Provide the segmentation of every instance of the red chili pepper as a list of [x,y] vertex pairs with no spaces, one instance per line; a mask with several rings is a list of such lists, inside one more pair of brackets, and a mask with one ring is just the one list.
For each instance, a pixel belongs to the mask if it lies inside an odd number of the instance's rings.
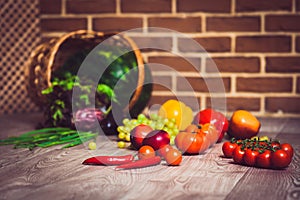
[[132,162],[134,160],[134,156],[132,155],[126,155],[122,156],[97,156],[89,158],[85,160],[84,160],[82,164],[91,165],[119,165]]
[[156,165],[160,164],[161,160],[162,159],[158,156],[153,157],[149,158],[148,158],[129,163],[117,166],[115,169],[118,170],[125,169],[129,169],[140,168]]

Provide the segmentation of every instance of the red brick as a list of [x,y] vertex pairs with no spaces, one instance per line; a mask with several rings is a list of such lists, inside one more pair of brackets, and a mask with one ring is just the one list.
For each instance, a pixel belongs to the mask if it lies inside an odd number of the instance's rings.
[[291,92],[292,90],[292,78],[285,78],[265,77],[245,78],[238,77],[236,81],[236,88],[237,92],[252,92],[259,93],[280,92]]
[[[176,71],[185,72],[199,72],[200,70],[200,58],[183,58],[179,57],[163,56],[158,56],[154,57],[149,57],[148,59],[148,63],[150,64],[157,63],[161,65],[166,65],[164,66],[170,67]],[[151,70],[154,71],[165,71],[169,69],[165,68],[164,68],[158,65],[153,65],[153,68],[151,65]]]
[[236,0],[236,11],[239,12],[259,11],[277,11],[281,10],[290,11],[292,10],[292,0]]
[[297,93],[300,93],[300,77],[297,77],[297,81],[296,88]]
[[[240,109],[244,110],[255,111],[259,111],[260,109],[260,98],[255,98],[237,97],[228,97],[225,99],[226,107],[227,111],[232,112]],[[213,105],[219,105],[224,104],[224,98],[207,98],[206,101],[206,106],[209,107],[216,107]],[[213,104],[212,106],[212,102],[213,100]]]
[[230,78],[209,78],[191,77],[177,77],[177,83],[181,84],[177,84],[177,90],[180,91],[190,91],[192,86],[192,88],[195,92],[216,93],[220,93],[229,92],[230,90]]
[[239,52],[287,52],[291,51],[291,38],[288,36],[241,36],[236,38],[236,51]]
[[230,13],[231,11],[231,0],[186,0],[177,0],[177,11],[180,12],[201,12],[220,13]]
[[85,13],[108,13],[115,12],[116,8],[116,1],[108,0],[67,0],[66,3],[66,12],[69,13],[76,13],[80,14]]
[[260,31],[260,18],[258,17],[252,17],[248,16],[250,17],[208,17],[206,23],[206,27],[207,31],[230,32],[247,32]]
[[153,91],[171,91],[172,87],[172,80],[171,76],[153,76]]
[[300,57],[266,57],[266,71],[269,72],[290,73],[299,73],[300,71]]
[[46,32],[49,31],[73,31],[81,29],[86,29],[87,27],[87,19],[81,18],[47,18],[49,19],[44,18],[46,19],[41,19],[41,30]]
[[143,24],[143,23],[141,18],[131,17],[122,18],[120,17],[104,17],[102,18],[95,18],[93,21],[93,29],[97,31],[108,32],[117,32],[126,31],[132,29],[138,28],[142,28]]
[[296,51],[299,52],[300,52],[300,37],[296,37]]
[[276,112],[280,111],[288,113],[300,113],[300,105],[299,107],[300,98],[298,97],[267,97],[266,100],[265,105],[266,103],[266,111],[271,112]]
[[61,13],[62,7],[62,5],[61,0],[50,0],[52,1],[46,0],[41,0],[39,1],[40,5],[40,13],[43,14],[57,14]]
[[248,73],[255,73],[260,71],[260,62],[259,58],[255,57],[214,57],[211,59],[207,59],[206,64],[206,72],[215,72],[216,67],[214,66],[217,66],[218,71],[221,72]]
[[167,96],[168,95],[159,96],[161,95],[152,95],[150,100],[149,103],[149,107],[156,105],[161,105],[166,101],[172,99],[176,99],[175,93],[174,95],[173,93]]
[[121,3],[121,12],[126,13],[154,13],[171,12],[172,6],[172,1],[170,0],[134,0],[136,1],[128,0],[122,0]]
[[168,37],[131,37],[131,39],[135,42],[142,52],[153,51],[165,51],[170,52],[172,49],[172,38]]
[[265,17],[265,27],[266,31],[300,31],[300,22],[299,24],[300,19],[300,15],[270,15]]
[[149,18],[148,21],[148,26],[151,27],[158,27],[165,28],[173,30],[180,32],[201,32],[201,18],[199,17],[190,17],[186,18],[180,17],[155,17],[153,18]]
[[229,52],[231,49],[231,39],[228,37],[202,37],[200,38],[194,38],[190,39],[184,38],[179,38],[178,41],[178,49],[183,52],[205,52],[203,51],[212,52]]
[[300,11],[300,0],[296,0],[296,10],[299,11]]

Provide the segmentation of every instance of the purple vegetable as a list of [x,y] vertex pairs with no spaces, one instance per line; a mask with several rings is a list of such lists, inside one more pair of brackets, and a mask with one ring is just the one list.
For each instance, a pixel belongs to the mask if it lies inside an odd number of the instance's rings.
[[93,130],[99,126],[98,124],[105,118],[105,114],[100,109],[92,108],[86,108],[84,109],[78,110],[75,115],[75,120],[76,128],[82,130]]

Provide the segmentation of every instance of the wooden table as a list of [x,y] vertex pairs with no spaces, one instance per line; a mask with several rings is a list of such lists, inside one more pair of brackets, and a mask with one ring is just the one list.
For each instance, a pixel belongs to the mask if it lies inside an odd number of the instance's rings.
[[[276,137],[282,141],[291,143],[295,150],[295,156],[290,166],[284,170],[276,170],[260,169],[237,165],[229,159],[222,158],[221,143],[208,150],[205,154],[196,156],[184,156],[181,166],[177,167],[170,167],[163,164],[147,168],[122,171],[115,171],[113,167],[107,166],[90,166],[82,165],[81,162],[88,157],[95,155],[123,154],[135,152],[127,150],[119,150],[116,146],[115,141],[107,139],[98,142],[98,149],[94,151],[88,150],[86,146],[82,145],[68,149],[62,149],[58,146],[44,149],[38,148],[31,151],[24,149],[14,149],[10,146],[1,146],[0,173],[0,199],[40,199],[44,200],[65,199],[170,199],[271,199],[300,199],[300,166],[299,162],[300,136],[298,132],[300,126],[299,119],[261,119],[262,124],[261,135],[267,135],[271,137]],[[4,116],[0,118],[0,139],[10,135],[17,135],[33,129],[40,117],[39,113],[29,115],[20,115]]]

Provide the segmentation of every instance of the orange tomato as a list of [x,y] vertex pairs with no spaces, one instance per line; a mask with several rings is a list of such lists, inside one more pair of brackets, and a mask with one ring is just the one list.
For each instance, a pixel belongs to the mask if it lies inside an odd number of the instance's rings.
[[182,156],[181,152],[176,149],[170,149],[166,154],[165,159],[168,165],[175,166],[181,165],[180,164],[182,161]]
[[199,153],[202,153],[206,151],[210,146],[210,142],[207,136],[206,138],[206,135],[203,135],[203,142],[201,147]]
[[210,144],[209,146],[211,146],[216,143],[218,139],[220,134],[214,125],[210,124],[211,123],[207,123],[202,125],[201,126],[200,132],[205,135],[207,139]]
[[140,160],[150,158],[155,157],[156,153],[155,155],[155,151],[151,146],[145,145],[141,147],[138,151],[138,157]]
[[220,133],[219,132],[213,124],[207,123],[202,125],[197,125],[193,124],[189,125],[184,131],[202,135],[203,135],[204,139],[201,152],[202,152],[209,148],[209,146],[210,146],[217,142]]
[[237,139],[245,139],[253,137],[257,135],[260,129],[260,127],[261,125],[259,120],[253,115],[249,112],[245,110],[238,110],[234,112],[230,120],[228,133],[231,137],[235,137]]
[[199,154],[203,144],[203,135],[189,132],[181,132],[176,136],[175,141],[175,143],[178,149],[188,154]]
[[187,127],[185,130],[185,132],[197,133],[200,132],[200,128],[202,127],[194,124],[191,124],[188,126]]
[[170,145],[166,145],[164,146],[158,150],[158,154],[162,157],[165,158],[168,151],[169,151],[174,148]]

